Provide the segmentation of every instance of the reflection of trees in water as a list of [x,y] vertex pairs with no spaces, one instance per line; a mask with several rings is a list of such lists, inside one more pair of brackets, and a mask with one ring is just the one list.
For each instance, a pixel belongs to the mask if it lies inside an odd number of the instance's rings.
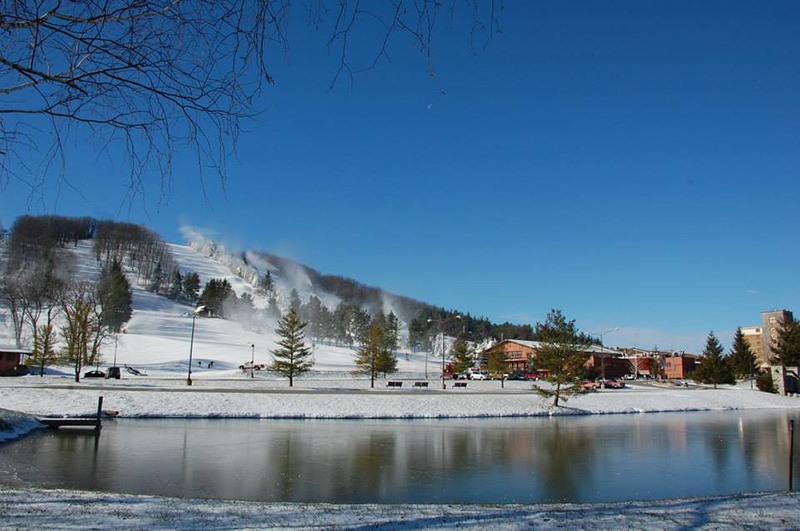
[[729,462],[729,442],[727,439],[731,427],[712,421],[701,431],[705,446],[714,463],[714,472],[716,477],[720,480],[724,481],[724,477],[727,475]]
[[[278,422],[247,425],[232,423],[230,429],[218,429],[225,424],[174,423],[156,423],[103,430],[97,451],[93,433],[35,435],[25,441],[24,459],[32,464],[23,469],[22,478],[38,484],[127,490],[246,499],[343,502],[460,501],[568,501],[602,497],[629,486],[624,473],[637,470],[656,483],[668,468],[694,473],[703,469],[705,482],[722,489],[727,482],[747,490],[780,488],[785,485],[788,451],[786,415],[746,413],[625,416],[584,419],[559,418],[524,421],[468,421],[357,423]],[[186,491],[173,492],[176,485]]]
[[396,465],[397,461],[396,450],[397,444],[395,432],[383,432],[373,433],[358,438],[347,461],[348,470],[347,475],[349,480],[337,488],[337,496],[341,499],[347,498],[356,501],[385,496],[391,484],[396,482],[399,471]]
[[285,437],[280,438],[268,451],[278,459],[278,465],[276,469],[277,475],[274,479],[274,485],[281,494],[280,499],[289,500],[298,499],[297,490],[303,487],[302,481],[314,480],[307,476],[314,472],[308,464],[313,462],[312,453],[306,451],[303,436],[297,436],[293,430],[285,431]]
[[580,429],[576,427],[563,427],[557,422],[549,429],[534,430],[532,465],[531,472],[541,485],[543,500],[548,502],[577,500],[581,483],[593,484],[593,468],[591,464],[595,456],[594,430]]

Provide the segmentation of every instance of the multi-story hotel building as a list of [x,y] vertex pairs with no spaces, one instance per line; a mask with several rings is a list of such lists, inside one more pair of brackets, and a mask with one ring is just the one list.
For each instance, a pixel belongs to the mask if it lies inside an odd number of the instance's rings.
[[747,327],[741,327],[741,331],[746,342],[751,350],[755,355],[758,361],[759,366],[764,367],[768,365],[764,357],[763,340],[762,328],[759,326],[751,326]]
[[773,350],[777,342],[778,332],[784,321],[793,319],[793,315],[791,311],[785,310],[775,310],[769,311],[761,312],[762,344],[764,361],[768,364],[773,364]]

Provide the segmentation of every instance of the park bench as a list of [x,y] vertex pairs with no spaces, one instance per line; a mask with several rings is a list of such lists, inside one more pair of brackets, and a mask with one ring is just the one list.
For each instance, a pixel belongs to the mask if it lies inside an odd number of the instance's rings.
[[396,381],[390,381],[387,383],[387,387],[402,387],[402,382]]
[[414,383],[414,387],[425,388],[427,388],[429,382],[423,382],[419,381]]
[[467,386],[467,382],[454,382],[454,388],[466,388]]

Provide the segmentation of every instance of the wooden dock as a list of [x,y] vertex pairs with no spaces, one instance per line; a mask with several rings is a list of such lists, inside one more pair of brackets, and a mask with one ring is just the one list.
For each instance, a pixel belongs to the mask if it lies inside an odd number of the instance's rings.
[[101,395],[98,400],[98,404],[97,413],[95,418],[38,418],[39,422],[50,428],[55,429],[62,427],[92,427],[98,432],[102,427],[101,421],[103,398]]

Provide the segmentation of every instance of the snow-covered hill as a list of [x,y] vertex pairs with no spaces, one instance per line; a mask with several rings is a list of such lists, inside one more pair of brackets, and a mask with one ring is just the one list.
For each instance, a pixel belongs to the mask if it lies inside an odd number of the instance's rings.
[[[184,375],[187,369],[192,325],[191,307],[150,292],[136,282],[136,278],[129,274],[133,294],[133,316],[117,339],[116,350],[116,364],[142,368],[150,374],[165,374]],[[196,321],[193,350],[193,374],[198,377],[212,373],[215,377],[226,376],[220,372],[227,371],[230,376],[241,376],[238,366],[251,359],[254,350],[256,362],[269,363],[278,338],[274,332],[274,324],[266,323],[255,329],[248,329],[231,320],[198,317]],[[182,273],[198,272],[202,284],[215,277],[228,280],[237,294],[251,293],[257,308],[266,307],[266,298],[257,295],[253,286],[258,272],[211,242],[195,242],[192,246],[169,244],[175,263]],[[354,349],[313,343],[314,371],[347,373],[354,369]],[[102,264],[96,261],[91,241],[82,241],[75,247],[68,246],[66,250],[75,256],[76,276],[82,280],[94,280],[98,277]],[[398,354],[400,372],[421,373],[425,372],[426,354],[422,352],[414,354],[401,349]],[[308,284],[305,290],[297,279],[276,274],[278,293],[284,298],[292,288],[298,289],[304,301],[310,294],[323,295]],[[11,344],[13,335],[6,315],[0,317],[0,344]],[[114,361],[115,343],[112,339],[104,348],[103,357],[106,365]],[[440,361],[432,355],[428,356],[429,372],[435,373]],[[322,301],[327,305],[338,303],[333,297]],[[213,361],[213,369],[208,368],[209,361]]]

